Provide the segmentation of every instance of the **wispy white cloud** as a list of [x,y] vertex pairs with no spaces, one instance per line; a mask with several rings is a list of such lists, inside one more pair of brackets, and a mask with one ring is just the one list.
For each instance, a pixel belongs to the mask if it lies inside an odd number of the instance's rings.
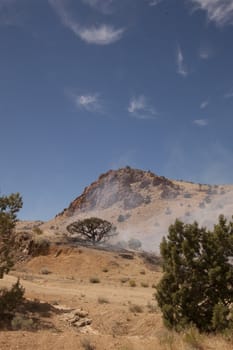
[[157,113],[155,109],[151,106],[149,105],[145,96],[141,95],[137,97],[134,97],[130,100],[128,108],[128,112],[134,117],[138,119],[152,119],[156,117]]
[[208,120],[206,119],[197,119],[193,121],[194,124],[200,127],[204,127],[208,125]]
[[227,93],[223,96],[226,98],[233,98],[233,92],[232,91]]
[[83,3],[88,5],[92,8],[98,11],[103,13],[104,14],[110,14],[114,11],[113,6],[113,5],[115,2],[115,0],[82,0]]
[[177,48],[176,64],[177,62],[177,73],[183,76],[184,77],[185,77],[189,74],[188,73],[186,66],[184,62],[184,58],[183,53],[179,45]]
[[107,45],[115,42],[121,39],[122,35],[123,35],[124,29],[122,28],[118,29],[114,29],[112,26],[106,25],[102,25],[98,27],[82,28],[77,29],[75,32],[80,38],[90,44],[105,45]]
[[209,101],[207,100],[203,101],[200,105],[200,108],[203,109],[204,109],[209,105]]
[[164,0],[149,0],[149,5],[151,6],[155,6],[162,2]]
[[199,51],[199,57],[203,60],[208,60],[212,55],[212,50],[210,48],[206,47],[201,47]]
[[65,0],[48,0],[50,4],[60,18],[63,24],[68,28],[77,36],[88,44],[105,45],[111,44],[121,39],[122,36],[125,30],[124,28],[120,28],[116,29],[112,26],[103,24],[98,26],[83,27],[75,20],[73,18],[71,14],[67,9],[65,5]]
[[65,92],[68,97],[73,101],[78,109],[83,110],[90,112],[102,113],[103,112],[102,103],[98,93],[94,93],[78,94],[75,93],[70,91],[71,90],[66,90]]
[[233,24],[233,1],[231,0],[188,0],[191,1],[196,7],[196,9],[200,9],[206,11],[207,13],[208,18],[210,21],[214,21],[216,24],[221,26],[229,24]]

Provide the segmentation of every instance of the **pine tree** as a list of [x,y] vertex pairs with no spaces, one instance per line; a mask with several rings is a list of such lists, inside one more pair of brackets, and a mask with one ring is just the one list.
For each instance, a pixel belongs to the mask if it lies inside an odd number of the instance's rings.
[[233,255],[233,223],[226,220],[224,216],[220,216],[218,224],[214,226],[214,231],[209,231],[205,228],[200,228],[196,222],[192,224],[185,224],[177,219],[174,225],[169,226],[169,234],[161,243],[161,253],[163,260],[163,266],[164,274],[160,282],[157,287],[156,298],[163,314],[164,321],[167,326],[179,330],[185,327],[189,324],[193,324],[202,331],[213,331],[223,329],[232,326],[233,322],[232,318],[233,288],[233,266],[230,262],[230,259]]
[[12,248],[14,240],[14,229],[17,219],[17,214],[20,209],[23,205],[22,198],[19,193],[15,193],[8,196],[1,196],[0,199],[0,278],[3,278],[4,273],[8,273],[10,269],[13,265],[12,254]]

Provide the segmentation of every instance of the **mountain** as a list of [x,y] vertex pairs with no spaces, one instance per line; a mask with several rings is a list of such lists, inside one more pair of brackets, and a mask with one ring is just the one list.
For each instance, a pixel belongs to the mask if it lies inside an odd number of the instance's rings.
[[101,175],[98,179],[89,186],[85,188],[82,194],[78,197],[65,209],[52,220],[51,220],[40,227],[51,237],[58,237],[64,233],[68,224],[79,219],[92,216],[96,216],[107,220],[116,225],[119,233],[118,240],[122,240],[126,241],[133,237],[141,240],[145,249],[152,250],[158,250],[161,239],[167,232],[168,227],[177,217],[186,222],[192,222],[196,220],[202,225],[210,227],[216,222],[218,217],[221,213],[227,216],[231,216],[233,212],[233,185],[217,185],[197,184],[183,181],[171,180],[155,174],[150,171],[145,171],[126,167],[118,170],[111,170]]

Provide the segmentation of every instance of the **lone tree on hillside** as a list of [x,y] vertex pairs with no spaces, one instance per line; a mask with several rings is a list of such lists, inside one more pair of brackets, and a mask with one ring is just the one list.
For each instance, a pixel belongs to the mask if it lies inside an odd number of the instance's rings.
[[215,225],[213,231],[209,231],[205,228],[200,228],[196,222],[192,224],[186,224],[177,220],[174,224],[169,227],[169,233],[166,239],[164,238],[160,247],[163,260],[163,267],[164,273],[163,277],[157,286],[156,298],[161,309],[165,323],[169,327],[179,330],[191,324],[195,325],[200,331],[220,331],[224,329],[233,327],[233,265],[231,260],[233,256],[233,223],[226,220],[224,216],[220,216],[218,224]]
[[3,278],[4,273],[8,273],[10,269],[13,265],[12,256],[12,247],[14,240],[14,229],[17,219],[17,215],[18,211],[22,208],[23,203],[22,198],[19,193],[15,193],[8,196],[1,196],[0,199],[0,278]]
[[72,223],[67,226],[67,230],[70,234],[70,237],[72,240],[77,242],[92,243],[93,245],[106,242],[108,240],[112,237],[116,235],[116,228],[109,222],[96,217],[93,217],[78,221]]

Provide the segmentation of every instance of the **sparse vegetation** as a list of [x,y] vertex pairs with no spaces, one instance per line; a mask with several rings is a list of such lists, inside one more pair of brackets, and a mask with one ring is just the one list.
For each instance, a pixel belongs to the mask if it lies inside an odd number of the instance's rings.
[[170,208],[166,208],[165,213],[167,215],[171,215],[172,213],[172,212]]
[[129,279],[129,283],[130,287],[136,287],[136,283],[135,280],[131,279],[130,281]]
[[146,252],[145,251],[140,254],[140,255],[143,259],[144,262],[148,267],[149,268],[157,271],[162,265],[162,261],[161,257],[154,253]]
[[159,338],[160,344],[164,349],[169,350],[178,350],[176,346],[175,345],[175,337],[173,332],[166,331],[162,333]]
[[147,195],[144,200],[145,205],[146,204],[150,204],[151,202],[151,197]]
[[115,245],[117,248],[122,249],[127,249],[128,246],[126,241],[122,240],[120,241],[118,241]]
[[32,230],[34,234],[38,235],[42,235],[43,233],[42,229],[38,226],[34,226]]
[[47,268],[42,268],[41,270],[41,274],[46,275],[53,273]]
[[81,344],[84,350],[94,350],[97,348],[91,343],[90,339],[86,338],[85,338],[81,340]]
[[158,306],[154,303],[148,302],[147,304],[148,312],[151,313],[157,313],[158,311]]
[[90,277],[89,281],[94,284],[95,283],[100,283],[100,279],[98,277],[94,276],[95,277]]
[[126,221],[130,216],[130,214],[128,213],[124,215],[120,214],[118,217],[117,221],[120,223]]
[[129,278],[127,277],[123,277],[120,279],[121,283],[125,283],[129,281]]
[[143,311],[143,310],[142,306],[136,304],[132,304],[129,306],[129,310],[134,313],[142,313]]
[[131,238],[128,242],[128,247],[133,250],[139,250],[141,248],[142,244],[140,240],[133,238]]
[[148,288],[149,286],[150,285],[146,282],[141,282],[141,286],[144,288]]
[[184,193],[183,197],[186,198],[192,198],[192,194],[187,192],[185,193]]
[[206,196],[204,199],[205,203],[210,204],[211,202],[211,197],[210,196]]
[[109,302],[109,300],[107,298],[103,297],[98,297],[98,303],[101,304],[108,304]]
[[28,331],[33,330],[35,329],[35,325],[33,321],[33,319],[29,318],[24,317],[26,316],[19,315],[17,315],[12,319],[11,324],[13,330],[26,330]]
[[121,214],[118,216],[118,217],[117,221],[120,222],[124,222],[125,220],[125,216]]
[[197,328],[191,326],[191,327],[184,332],[183,339],[184,343],[188,345],[191,349],[196,350],[201,350],[203,349],[202,342],[202,337],[199,332]]

